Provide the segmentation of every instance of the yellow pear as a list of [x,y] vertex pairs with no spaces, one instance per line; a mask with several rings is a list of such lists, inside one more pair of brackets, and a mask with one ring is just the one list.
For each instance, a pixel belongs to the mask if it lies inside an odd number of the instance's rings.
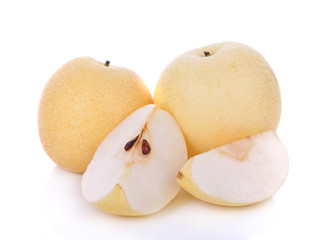
[[187,144],[189,157],[205,152],[209,150],[258,133],[276,129],[279,122],[281,110],[281,98],[278,84],[275,76],[271,68],[264,58],[255,50],[243,44],[232,42],[224,42],[192,50],[181,55],[172,61],[161,74],[155,90],[154,103],[174,116],[183,131]]
[[39,104],[38,119],[39,133],[42,144],[46,152],[53,161],[60,166],[70,171],[83,173],[86,169],[100,143],[109,132],[118,125],[121,121],[138,108],[153,102],[152,97],[147,87],[138,75],[129,69],[109,65],[109,61],[102,63],[88,57],[80,57],[70,61],[64,65],[54,73],[46,85]]

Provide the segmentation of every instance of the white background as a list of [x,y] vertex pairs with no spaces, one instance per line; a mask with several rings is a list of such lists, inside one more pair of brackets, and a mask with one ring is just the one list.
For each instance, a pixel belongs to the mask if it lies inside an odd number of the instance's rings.
[[[324,121],[323,111],[324,95],[324,49],[323,44],[324,8],[319,1],[172,1],[28,1],[0,1],[0,137],[1,143],[0,188],[1,194],[0,203],[0,239],[141,239],[324,239],[323,201],[324,167],[323,147]],[[280,84],[282,96],[282,115],[278,133],[288,150],[290,157],[290,173],[284,185],[272,198],[254,206],[238,208],[218,207],[195,199],[183,191],[166,208],[152,216],[136,218],[119,217],[103,213],[86,203],[80,193],[80,175],[67,172],[56,166],[47,156],[43,150],[38,137],[37,122],[37,109],[42,90],[50,76],[64,63],[77,56],[90,56],[102,61],[109,59],[112,64],[127,67],[137,72],[148,85],[153,94],[155,85],[161,72],[169,61],[186,51],[209,44],[229,40],[248,44],[260,52],[272,66]]]

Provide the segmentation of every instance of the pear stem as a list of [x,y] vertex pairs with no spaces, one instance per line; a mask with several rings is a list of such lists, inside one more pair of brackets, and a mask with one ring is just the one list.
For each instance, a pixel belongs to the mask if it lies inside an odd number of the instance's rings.
[[204,51],[205,58],[206,57],[210,55],[210,52],[206,51]]
[[107,60],[104,65],[107,67],[109,67],[110,61]]

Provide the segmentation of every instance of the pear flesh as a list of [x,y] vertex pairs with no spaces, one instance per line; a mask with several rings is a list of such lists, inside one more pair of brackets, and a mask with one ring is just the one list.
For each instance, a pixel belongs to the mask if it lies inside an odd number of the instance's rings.
[[178,183],[187,191],[198,198],[208,202],[220,205],[233,206],[239,206],[252,204],[263,200],[274,194],[281,186],[284,182],[288,173],[288,155],[284,146],[274,131],[269,131],[245,138],[198,155],[188,160],[178,175]]
[[130,115],[115,128],[110,133],[102,142],[99,146],[92,160],[82,178],[81,189],[85,199],[97,207],[107,212],[120,215],[142,215],[151,214],[160,210],[174,198],[180,189],[176,179],[177,174],[187,159],[187,150],[185,140],[180,128],[175,120],[170,114],[154,105],[150,104],[137,110]]

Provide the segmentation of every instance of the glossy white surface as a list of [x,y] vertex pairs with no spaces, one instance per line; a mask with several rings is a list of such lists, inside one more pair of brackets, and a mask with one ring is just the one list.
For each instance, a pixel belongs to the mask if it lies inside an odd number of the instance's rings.
[[[323,108],[324,98],[323,73],[324,37],[322,33],[324,18],[320,1],[273,1],[269,2],[255,1],[162,1],[158,2],[152,1],[20,1],[0,2],[0,125],[1,161],[0,185],[1,193],[0,216],[1,224],[0,239],[105,239],[293,239],[324,239],[323,222],[322,217],[324,213],[323,175],[324,163],[323,150],[324,120]],[[102,61],[109,59],[112,65],[126,66],[141,76],[153,93],[159,75],[168,62],[180,54],[194,48],[226,40],[242,42],[255,48],[268,60],[278,79],[282,94],[282,116],[278,133],[288,152],[290,159],[290,173],[284,185],[271,199],[253,206],[240,208],[230,208],[214,206],[195,199],[183,192],[169,205],[159,213],[148,217],[134,218],[119,217],[103,213],[88,204],[82,197],[80,191],[80,175],[67,172],[55,166],[42,149],[37,133],[37,109],[42,90],[51,74],[64,63],[77,56],[87,55]]]

